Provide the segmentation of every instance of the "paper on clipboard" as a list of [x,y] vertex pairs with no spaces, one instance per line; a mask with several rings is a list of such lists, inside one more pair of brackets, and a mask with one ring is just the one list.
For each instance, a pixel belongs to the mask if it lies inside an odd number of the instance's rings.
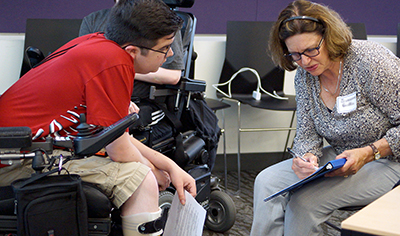
[[347,159],[343,158],[342,159],[338,159],[330,161],[323,166],[321,167],[317,170],[311,175],[306,178],[299,181],[289,186],[288,187],[273,194],[264,199],[265,202],[270,200],[278,196],[290,191],[295,190],[299,188],[305,184],[313,180],[323,176],[327,173],[342,167],[345,163]]

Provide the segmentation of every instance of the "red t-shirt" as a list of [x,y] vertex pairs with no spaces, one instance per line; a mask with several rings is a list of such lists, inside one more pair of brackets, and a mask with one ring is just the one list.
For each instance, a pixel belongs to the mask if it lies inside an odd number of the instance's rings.
[[95,33],[74,39],[56,51],[59,55],[32,69],[8,89],[0,98],[0,127],[19,126],[27,126],[31,128],[35,139],[51,134],[64,136],[74,131],[73,127],[79,125],[79,117],[80,113],[86,113],[87,123],[100,126],[108,126],[128,115],[128,109],[133,88],[134,72],[133,58],[116,43],[105,38],[103,34]]

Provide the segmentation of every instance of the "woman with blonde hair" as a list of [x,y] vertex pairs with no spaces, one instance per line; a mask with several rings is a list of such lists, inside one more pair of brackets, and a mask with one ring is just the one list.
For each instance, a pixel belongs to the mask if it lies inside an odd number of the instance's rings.
[[[251,235],[322,235],[321,224],[329,218],[333,211],[343,207],[368,204],[391,190],[400,178],[400,132],[399,128],[400,122],[399,88],[400,82],[400,59],[387,49],[376,43],[363,40],[353,40],[351,31],[338,14],[327,6],[303,0],[291,2],[281,13],[271,32],[270,50],[274,62],[282,68],[291,71],[297,69],[294,81],[296,90],[297,112],[297,130],[293,148],[298,158],[283,161],[265,169],[256,177],[254,189],[254,215]],[[316,168],[331,160],[345,158],[346,162],[343,167],[328,174],[323,178],[316,180],[289,194],[277,197],[267,202],[262,201],[268,196],[312,174]],[[328,142],[329,146],[323,147],[323,138]]]

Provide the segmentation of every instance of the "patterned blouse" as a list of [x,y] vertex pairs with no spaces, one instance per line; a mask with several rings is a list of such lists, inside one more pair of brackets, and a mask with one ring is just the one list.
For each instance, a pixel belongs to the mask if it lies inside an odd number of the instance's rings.
[[319,95],[321,91],[318,77],[310,74],[299,66],[294,80],[296,92],[297,110],[297,131],[294,143],[294,150],[301,155],[309,151],[320,158],[322,154],[323,138],[333,147],[338,155],[346,150],[366,146],[382,138],[387,140],[394,155],[386,158],[400,162],[400,101],[399,97],[400,87],[400,60],[390,50],[375,42],[360,40],[353,40],[348,52],[343,61],[343,72],[340,84],[340,97],[352,94],[356,96],[356,106],[353,111],[339,113],[338,102],[330,113]]

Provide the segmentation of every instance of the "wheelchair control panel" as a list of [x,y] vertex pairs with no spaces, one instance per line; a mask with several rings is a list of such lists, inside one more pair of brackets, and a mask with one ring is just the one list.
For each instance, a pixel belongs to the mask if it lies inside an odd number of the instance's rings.
[[[75,155],[80,156],[85,156],[94,154],[123,134],[127,128],[137,121],[139,117],[137,113],[132,113],[112,125],[109,126],[97,133],[92,135],[91,134],[85,135],[79,135],[73,140],[73,144]],[[85,122],[83,124],[81,119],[81,124],[82,126]]]
[[88,156],[94,154],[123,134],[129,126],[133,124],[138,118],[138,114],[133,113],[96,133],[87,132],[90,126],[86,124],[86,119],[84,115],[81,115],[81,122],[78,135],[75,139],[58,139],[48,138],[44,141],[36,142],[32,142],[32,133],[30,127],[0,127],[0,160],[3,165],[12,165],[14,161],[18,161],[21,159],[34,159],[33,168],[38,171],[42,171],[45,166],[45,161],[43,157],[43,152],[50,155],[53,151],[53,145],[69,148],[73,148],[75,156],[80,157]]

